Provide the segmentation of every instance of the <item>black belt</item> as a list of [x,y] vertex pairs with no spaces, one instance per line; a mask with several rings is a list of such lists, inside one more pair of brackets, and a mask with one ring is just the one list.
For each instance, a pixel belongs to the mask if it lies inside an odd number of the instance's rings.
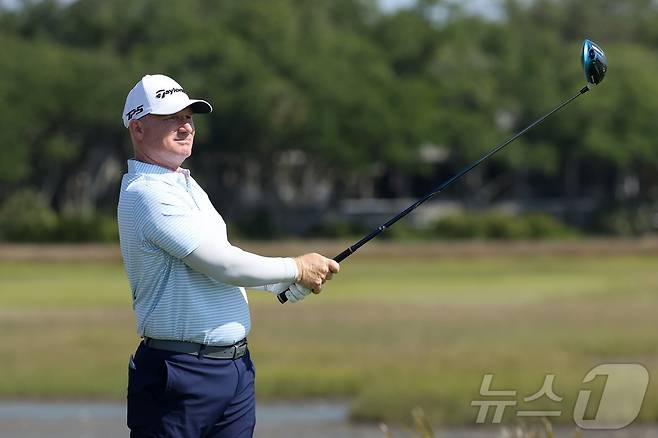
[[144,343],[147,347],[160,350],[164,350],[212,358],[219,359],[237,359],[245,355],[248,351],[246,338],[230,346],[212,346],[189,342],[169,340],[162,340],[150,338],[144,338]]

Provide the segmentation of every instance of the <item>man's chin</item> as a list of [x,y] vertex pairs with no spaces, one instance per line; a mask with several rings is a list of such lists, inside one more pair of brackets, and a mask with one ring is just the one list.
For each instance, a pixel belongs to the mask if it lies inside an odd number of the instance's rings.
[[187,157],[191,155],[192,151],[192,143],[190,142],[181,142],[177,141],[176,144],[176,148],[177,152],[181,155],[185,155]]

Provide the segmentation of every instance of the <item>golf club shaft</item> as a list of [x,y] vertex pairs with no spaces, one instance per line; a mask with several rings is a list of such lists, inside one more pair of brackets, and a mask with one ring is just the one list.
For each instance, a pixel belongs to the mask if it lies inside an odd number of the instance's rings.
[[[557,106],[549,112],[542,116],[501,144],[492,149],[478,160],[466,167],[456,174],[419,199],[414,203],[375,229],[356,243],[350,246],[332,259],[340,263],[364,245],[411,212],[425,202],[438,194],[489,158],[511,143],[526,132],[560,110],[581,95],[589,91],[589,86],[583,86],[578,93],[572,96]],[[283,304],[287,301],[286,290],[277,295],[278,300]]]

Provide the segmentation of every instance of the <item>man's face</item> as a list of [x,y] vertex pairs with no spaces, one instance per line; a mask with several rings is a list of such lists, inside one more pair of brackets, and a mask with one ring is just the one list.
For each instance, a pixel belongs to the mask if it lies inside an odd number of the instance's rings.
[[195,131],[192,116],[193,112],[189,107],[171,115],[156,115],[150,114],[140,119],[142,130],[141,148],[145,154],[161,165],[175,169],[187,158],[191,155]]

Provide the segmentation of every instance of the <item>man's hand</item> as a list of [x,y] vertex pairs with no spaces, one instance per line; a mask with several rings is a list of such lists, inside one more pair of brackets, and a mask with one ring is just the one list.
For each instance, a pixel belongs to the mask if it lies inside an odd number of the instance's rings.
[[296,284],[305,288],[309,289],[314,293],[319,294],[324,283],[332,278],[333,274],[338,273],[340,268],[338,263],[333,260],[316,253],[311,253],[293,258],[297,264],[299,273]]
[[304,299],[311,291],[296,283],[292,283],[284,282],[265,286],[265,289],[277,295],[282,292],[288,291],[286,295],[289,302],[296,303]]
[[296,283],[290,284],[289,290],[286,295],[290,303],[296,303],[304,299],[308,295],[310,294],[310,290]]

